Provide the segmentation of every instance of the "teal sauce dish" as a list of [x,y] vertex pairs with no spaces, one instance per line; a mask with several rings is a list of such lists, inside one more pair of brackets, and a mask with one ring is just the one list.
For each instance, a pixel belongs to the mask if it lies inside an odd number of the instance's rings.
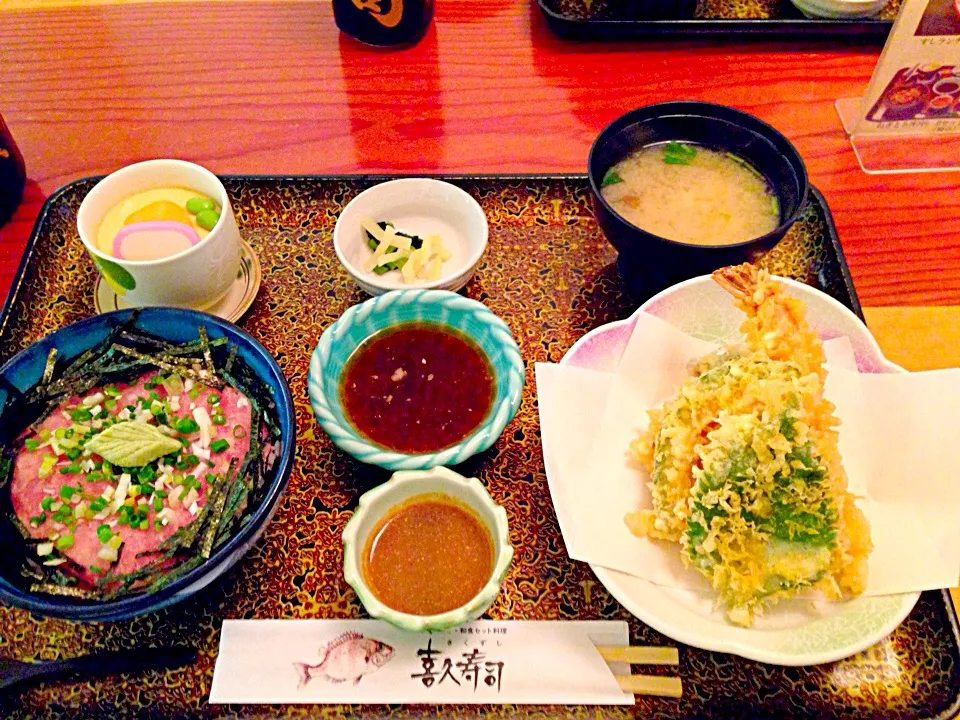
[[[323,332],[311,358],[308,380],[309,398],[319,424],[338,447],[360,461],[393,471],[429,469],[438,466],[456,465],[487,449],[494,443],[517,412],[524,383],[524,365],[518,348],[506,324],[483,304],[449,291],[412,289],[392,291],[349,308],[337,321]],[[367,440],[349,421],[341,404],[341,380],[346,363],[356,348],[366,339],[378,332],[398,325],[413,322],[435,323],[458,331],[476,343],[486,356],[494,373],[494,401],[490,411],[479,427],[458,444],[429,453],[409,454],[392,451]]]

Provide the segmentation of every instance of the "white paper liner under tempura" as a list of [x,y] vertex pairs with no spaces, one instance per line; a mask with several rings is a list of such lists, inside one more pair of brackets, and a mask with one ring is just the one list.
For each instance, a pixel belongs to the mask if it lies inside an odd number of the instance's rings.
[[[652,507],[648,473],[627,460],[629,443],[648,426],[647,410],[661,406],[689,375],[690,362],[714,350],[717,346],[690,336],[654,316],[641,312],[615,374],[553,364],[536,364],[536,375],[543,447],[555,506],[568,552],[574,559],[618,570],[664,586],[709,591],[707,580],[682,564],[679,544],[632,536],[624,522],[625,513]],[[916,373],[858,374],[849,340],[841,338],[824,343],[829,365],[825,396],[836,404],[840,426],[840,449],[852,492],[862,498],[857,502],[870,522],[873,546],[865,595],[880,595],[953,587],[960,575],[960,369]]]

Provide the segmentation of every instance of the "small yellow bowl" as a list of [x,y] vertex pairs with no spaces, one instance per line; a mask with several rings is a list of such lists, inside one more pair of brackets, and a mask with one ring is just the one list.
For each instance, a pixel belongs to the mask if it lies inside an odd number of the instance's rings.
[[[344,549],[344,575],[347,582],[356,592],[371,617],[385,620],[399,628],[414,632],[447,630],[480,617],[496,598],[510,565],[514,552],[509,540],[509,529],[505,510],[494,503],[481,483],[475,478],[466,478],[444,467],[436,467],[425,471],[403,471],[394,473],[389,481],[363,495],[355,512],[344,530],[342,538]],[[361,570],[362,554],[369,535],[388,511],[409,498],[431,492],[446,495],[470,507],[489,530],[494,544],[494,568],[490,578],[477,595],[463,606],[441,614],[424,616],[398,612],[384,605],[367,586]]]

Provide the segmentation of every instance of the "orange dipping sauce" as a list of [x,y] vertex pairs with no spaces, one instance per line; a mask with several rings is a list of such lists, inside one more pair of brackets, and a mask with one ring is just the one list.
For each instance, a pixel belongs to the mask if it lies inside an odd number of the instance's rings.
[[428,493],[412,497],[393,507],[378,522],[367,538],[363,552],[361,569],[365,582],[377,599],[395,611],[422,616],[441,614],[463,606],[475,597],[489,580],[494,570],[494,541],[486,525],[470,507],[447,495],[440,493]]

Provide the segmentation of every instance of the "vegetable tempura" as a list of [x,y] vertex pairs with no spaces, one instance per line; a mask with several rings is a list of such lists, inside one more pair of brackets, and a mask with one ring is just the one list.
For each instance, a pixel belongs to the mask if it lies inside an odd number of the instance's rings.
[[867,557],[872,549],[867,521],[854,503],[839,456],[834,406],[823,397],[824,355],[819,339],[806,323],[804,305],[786,294],[784,286],[748,264],[716,271],[713,278],[730,293],[748,318],[741,327],[746,346],[727,348],[700,360],[678,394],[660,409],[650,411],[650,429],[632,444],[631,454],[650,471],[653,510],[628,514],[626,522],[634,534],[681,543],[683,561],[707,577],[726,605],[730,620],[748,627],[762,608],[805,588],[816,588],[830,599],[861,593],[866,583]]

